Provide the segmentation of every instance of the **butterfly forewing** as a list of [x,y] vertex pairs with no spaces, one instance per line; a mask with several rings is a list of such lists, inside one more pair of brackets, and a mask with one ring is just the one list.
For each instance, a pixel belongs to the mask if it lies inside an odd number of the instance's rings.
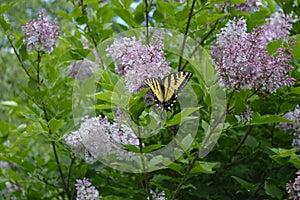
[[145,80],[145,84],[147,84],[150,88],[153,93],[155,98],[157,98],[158,101],[163,102],[164,98],[163,100],[163,91],[161,87],[161,81],[162,80],[153,78],[149,78]]

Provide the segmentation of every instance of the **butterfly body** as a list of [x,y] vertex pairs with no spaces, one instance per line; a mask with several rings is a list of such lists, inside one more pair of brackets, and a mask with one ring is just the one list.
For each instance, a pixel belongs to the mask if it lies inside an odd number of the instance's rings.
[[149,78],[144,81],[147,86],[150,87],[154,97],[155,103],[161,108],[168,111],[171,111],[171,109],[175,104],[177,99],[177,95],[181,89],[185,87],[185,86],[192,76],[193,74],[190,72],[185,71],[181,71],[181,72],[174,73],[167,76],[162,79],[158,78]]

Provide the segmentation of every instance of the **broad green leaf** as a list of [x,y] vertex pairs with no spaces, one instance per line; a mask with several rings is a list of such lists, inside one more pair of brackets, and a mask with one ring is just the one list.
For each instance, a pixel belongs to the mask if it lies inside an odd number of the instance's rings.
[[123,19],[126,23],[128,25],[131,27],[137,27],[139,26],[134,20],[132,17],[132,15],[127,9],[119,8],[114,8],[113,10],[116,14],[118,16]]
[[52,118],[49,122],[49,126],[53,134],[55,134],[57,131],[58,130],[64,125],[64,121],[62,120],[58,120],[54,118]]
[[255,112],[252,117],[252,119],[249,124],[252,125],[265,124],[272,123],[287,122],[291,122],[291,120],[289,120],[283,117],[276,115],[266,115],[262,116],[258,113]]
[[264,189],[266,193],[267,194],[272,197],[278,199],[282,199],[282,197],[286,194],[280,190],[276,185],[267,181],[265,181],[264,188]]
[[4,4],[0,5],[0,15],[1,15],[15,4],[17,2],[10,2],[12,3]]
[[192,119],[196,119],[192,116],[188,116],[199,109],[199,107],[193,108],[187,108],[183,109],[180,113],[176,114],[171,120],[167,121],[166,125],[165,125],[166,127],[171,126],[182,123],[182,122]]
[[197,161],[198,162],[195,162],[194,166],[191,170],[191,173],[201,173],[212,174],[216,171],[213,171],[213,168],[215,168],[219,166],[221,164],[217,162],[211,162]]
[[144,153],[149,152],[150,152],[154,151],[163,147],[165,145],[159,144],[152,144],[154,145],[149,145],[143,148],[143,152],[146,152]]
[[266,48],[267,51],[269,55],[273,55],[277,52],[278,48],[282,45],[282,39],[280,38],[277,40],[273,41],[269,43],[268,44]]
[[1,101],[0,104],[4,106],[11,107],[17,107],[18,105],[18,103],[14,101]]
[[298,34],[297,36],[296,34],[295,41],[295,46],[293,48],[292,52],[293,56],[297,63],[300,63],[300,50],[299,52],[300,46],[300,34]]
[[0,16],[0,22],[2,29],[3,27],[4,32],[5,32],[10,29],[11,25],[11,24],[6,21],[3,16]]
[[278,156],[283,157],[290,157],[290,156],[295,154],[296,150],[295,148],[290,149],[276,148],[268,148]]
[[244,188],[248,191],[248,192],[253,193],[258,189],[259,185],[260,184],[249,183],[251,182],[246,181],[241,178],[234,176],[230,176],[235,180]]

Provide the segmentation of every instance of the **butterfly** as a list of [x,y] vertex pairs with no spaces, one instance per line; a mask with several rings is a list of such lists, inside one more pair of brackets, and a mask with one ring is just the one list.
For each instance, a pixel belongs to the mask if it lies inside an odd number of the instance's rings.
[[169,75],[163,78],[164,79],[156,78],[149,78],[145,79],[144,83],[150,88],[153,94],[155,103],[161,108],[167,111],[171,111],[171,109],[174,105],[177,99],[177,95],[182,88],[184,88],[190,79],[192,77],[193,73],[186,71],[181,71]]

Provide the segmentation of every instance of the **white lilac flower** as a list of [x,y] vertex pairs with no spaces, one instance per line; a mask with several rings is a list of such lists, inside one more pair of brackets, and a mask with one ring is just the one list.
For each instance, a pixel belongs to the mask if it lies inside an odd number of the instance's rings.
[[[167,200],[167,197],[165,197],[165,193],[164,191],[160,192],[159,191],[157,187],[155,191],[151,190],[150,189],[151,199],[160,200]],[[150,200],[150,197],[147,197],[147,200]]]
[[289,62],[291,58],[291,47],[281,47],[277,49],[276,55],[272,56],[265,50],[269,42],[281,38],[287,38],[292,25],[289,25],[292,21],[290,16],[284,16],[279,10],[278,13],[273,14],[266,24],[260,27],[256,27],[251,33],[247,33],[246,22],[244,18],[230,20],[217,36],[218,37],[215,46],[211,46],[211,53],[216,65],[217,71],[220,78],[220,84],[227,89],[238,90],[237,91],[251,89],[261,92],[273,93],[279,88],[293,85],[295,80],[288,73],[294,68]]
[[143,87],[143,83],[145,79],[150,77],[157,78],[162,78],[170,72],[171,68],[166,60],[165,55],[163,50],[164,46],[162,40],[163,34],[161,33],[153,36],[149,44],[143,45],[141,41],[136,39],[135,37],[130,38],[124,37],[116,39],[113,44],[106,49],[108,56],[112,56],[114,63],[115,61],[116,72],[120,75],[124,76],[127,88],[129,93],[137,93]]
[[24,33],[24,39],[23,41],[25,45],[26,45],[28,50],[45,51],[49,52],[48,53],[52,52],[54,47],[55,47],[58,37],[61,33],[60,27],[58,26],[56,21],[52,22],[46,12],[40,11],[38,13],[38,19],[27,22],[23,27],[22,25],[22,29]]
[[297,176],[294,181],[294,182],[287,183],[286,186],[287,193],[289,194],[289,199],[295,200],[299,200],[300,198],[300,170],[296,173],[297,175]]
[[75,186],[76,186],[77,195],[76,200],[99,200],[99,193],[97,189],[91,184],[87,178],[83,178],[85,179],[77,179],[76,182]]
[[117,113],[116,120],[112,123],[109,122],[107,117],[101,118],[103,117],[84,118],[78,130],[64,136],[67,145],[71,147],[75,155],[85,160],[86,162],[93,163],[100,157],[104,159],[105,157],[109,158],[110,155],[113,155],[120,160],[123,159],[129,160],[134,153],[134,152],[127,151],[123,146],[126,145],[130,145],[139,146],[139,140],[130,127],[125,124],[125,119],[121,116],[121,112]]

